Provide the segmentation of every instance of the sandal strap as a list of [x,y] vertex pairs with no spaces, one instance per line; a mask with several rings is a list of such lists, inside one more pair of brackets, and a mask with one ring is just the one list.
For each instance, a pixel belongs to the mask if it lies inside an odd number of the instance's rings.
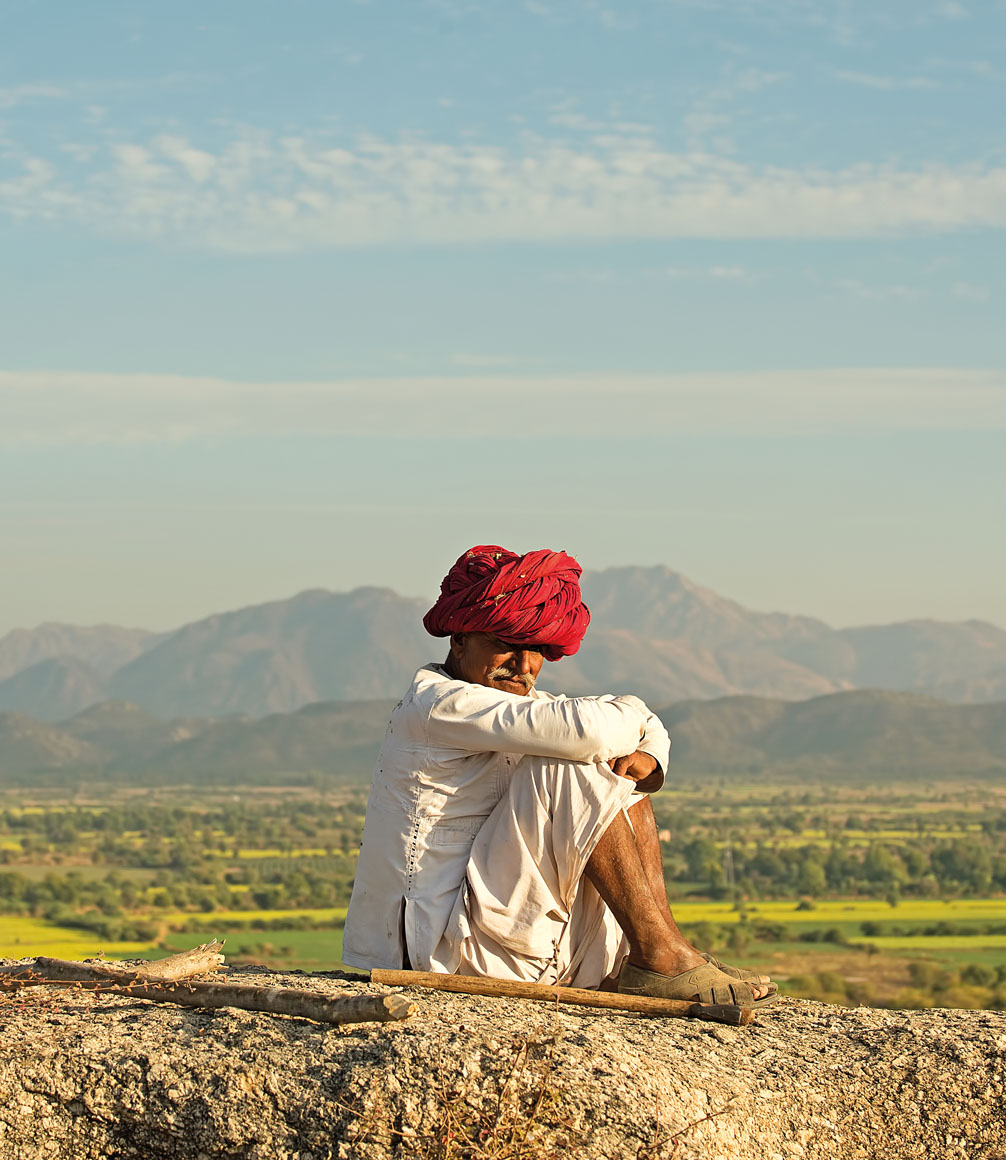
[[744,981],[730,978],[708,963],[693,968],[674,976],[667,976],[625,963],[618,989],[624,993],[633,993],[719,1004],[732,1004],[748,1007],[760,1005],[771,996],[757,997],[752,985]]

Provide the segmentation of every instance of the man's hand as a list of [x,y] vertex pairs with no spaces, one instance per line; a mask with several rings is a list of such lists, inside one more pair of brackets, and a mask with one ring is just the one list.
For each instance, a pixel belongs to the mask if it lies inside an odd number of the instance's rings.
[[638,750],[634,753],[616,758],[610,765],[614,773],[635,781],[637,790],[648,793],[654,792],[662,786],[664,778],[663,771],[654,757],[647,753]]

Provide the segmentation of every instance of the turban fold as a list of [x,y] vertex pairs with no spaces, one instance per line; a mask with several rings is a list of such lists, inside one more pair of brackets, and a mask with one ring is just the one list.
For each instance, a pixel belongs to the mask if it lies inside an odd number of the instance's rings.
[[541,549],[520,555],[492,545],[479,545],[462,554],[442,582],[440,597],[424,618],[424,627],[433,636],[447,636],[457,632],[487,632],[516,645],[539,645],[548,661],[576,653],[591,617],[582,599],[579,585],[580,565],[564,552]]

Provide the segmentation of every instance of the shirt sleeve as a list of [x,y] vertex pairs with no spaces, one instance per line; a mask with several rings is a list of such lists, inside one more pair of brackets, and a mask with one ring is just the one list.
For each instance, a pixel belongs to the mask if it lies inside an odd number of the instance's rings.
[[605,762],[640,748],[650,715],[642,701],[633,696],[567,697],[522,697],[467,682],[451,681],[447,690],[433,702],[427,721],[427,740],[430,745],[470,752],[505,752],[592,763]]
[[647,709],[643,736],[637,748],[653,757],[658,763],[662,772],[667,773],[671,744],[671,740],[662,722],[658,716]]

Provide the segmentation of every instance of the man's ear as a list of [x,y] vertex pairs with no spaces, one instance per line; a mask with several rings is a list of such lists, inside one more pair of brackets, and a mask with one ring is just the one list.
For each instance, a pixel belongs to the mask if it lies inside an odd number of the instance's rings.
[[451,634],[450,640],[450,648],[452,653],[459,656],[464,650],[465,640],[466,634],[461,632]]

